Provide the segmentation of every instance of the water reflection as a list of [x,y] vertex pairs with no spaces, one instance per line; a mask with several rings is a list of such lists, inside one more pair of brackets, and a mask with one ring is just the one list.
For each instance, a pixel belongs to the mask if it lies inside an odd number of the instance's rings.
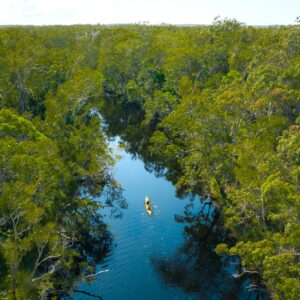
[[[214,249],[220,243],[234,244],[235,240],[227,234],[222,226],[222,216],[209,199],[203,199],[198,208],[194,207],[195,202],[199,206],[199,199],[197,198],[184,209],[184,213],[177,211],[175,217],[176,223],[182,225],[184,241],[172,247],[174,241],[183,239],[178,237],[173,225],[169,228],[170,236],[167,253],[156,251],[149,252],[151,264],[156,273],[169,288],[180,289],[186,292],[184,299],[229,299],[267,299],[268,297],[265,287],[260,283],[259,278],[235,278],[233,274],[241,274],[239,258],[220,257],[215,254]],[[166,169],[163,162],[150,155],[147,149],[149,138],[152,134],[156,124],[151,124],[145,127],[143,123],[143,112],[137,103],[129,103],[113,96],[107,96],[104,101],[102,112],[104,119],[107,123],[106,131],[108,135],[119,135],[125,143],[128,151],[135,156],[143,160],[146,170],[157,176],[166,178],[170,182],[175,183],[180,175],[180,171],[174,159],[174,164]],[[170,202],[162,198],[169,211],[178,199],[174,199]],[[181,197],[186,193],[177,189],[177,195]],[[157,231],[159,233],[163,228],[160,221]],[[154,186],[159,186],[157,181]],[[147,185],[147,181],[141,183]]]
[[172,255],[164,257],[152,255],[151,261],[157,271],[168,285],[177,286],[188,292],[194,292],[198,294],[200,299],[269,299],[268,295],[264,286],[262,286],[258,278],[235,278],[234,273],[240,273],[240,262],[238,258],[220,257],[214,253],[214,249],[217,244],[225,241],[229,243],[228,237],[221,225],[220,216],[217,210],[214,209],[212,203],[208,200],[204,200],[201,207],[196,213],[191,205],[185,208],[184,216],[175,216],[176,221],[185,224],[184,231],[185,242],[181,247],[177,248]]

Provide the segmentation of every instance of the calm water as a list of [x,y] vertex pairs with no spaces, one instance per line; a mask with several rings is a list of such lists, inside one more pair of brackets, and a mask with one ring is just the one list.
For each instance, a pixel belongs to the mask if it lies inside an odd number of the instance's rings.
[[[158,178],[146,171],[141,160],[132,158],[131,155],[122,150],[114,150],[119,152],[122,157],[117,163],[115,170],[115,177],[122,185],[124,189],[124,195],[129,205],[122,219],[113,219],[106,216],[106,221],[111,224],[111,230],[114,234],[114,244],[112,252],[103,263],[99,266],[97,271],[107,270],[96,276],[94,281],[90,284],[86,283],[80,283],[78,289],[102,296],[104,300],[136,300],[203,299],[253,299],[252,296],[239,291],[239,296],[234,292],[231,296],[223,297],[223,291],[215,292],[221,287],[227,290],[232,287],[223,283],[224,273],[218,272],[219,264],[216,268],[214,262],[206,264],[191,275],[181,273],[190,273],[187,268],[179,269],[172,278],[172,280],[165,280],[155,265],[154,261],[171,261],[171,265],[180,265],[180,252],[177,257],[178,250],[184,245],[183,224],[175,221],[174,214],[182,215],[188,200],[176,199],[174,186],[163,178]],[[203,286],[202,292],[188,292],[181,288],[181,281],[195,280],[195,276],[197,281],[202,281],[208,286]],[[154,211],[152,217],[148,216],[145,210],[144,201],[146,194],[150,197]],[[93,299],[93,298],[76,293],[73,299]],[[203,290],[208,291],[211,287],[212,291],[204,296]],[[170,268],[170,263],[166,263],[165,269]],[[113,142],[112,146],[116,148],[117,142]],[[203,260],[210,260],[205,256]],[[195,254],[201,250],[196,249]]]
[[[122,185],[124,189],[124,194],[129,206],[125,211],[122,219],[106,219],[111,225],[111,230],[114,234],[114,248],[111,254],[104,263],[99,266],[99,270],[110,270],[104,273],[99,274],[91,285],[81,284],[79,288],[102,296],[105,300],[122,299],[134,300],[143,299],[198,299],[195,295],[186,293],[179,288],[166,285],[151,263],[151,257],[167,256],[172,254],[176,248],[182,244],[183,240],[182,231],[184,226],[174,220],[174,214],[181,214],[188,200],[180,200],[175,197],[175,189],[169,182],[162,178],[156,178],[153,174],[146,171],[141,160],[132,158],[131,155],[122,150],[118,150],[122,156],[116,166],[115,177]],[[153,209],[153,214],[150,218],[145,211],[144,201],[146,194],[151,198]],[[74,299],[92,299],[81,295],[75,295]]]

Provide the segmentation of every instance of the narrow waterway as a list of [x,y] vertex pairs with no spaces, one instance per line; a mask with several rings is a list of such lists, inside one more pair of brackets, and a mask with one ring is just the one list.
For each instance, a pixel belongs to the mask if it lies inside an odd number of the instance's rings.
[[[175,195],[175,190],[171,183],[163,178],[159,178],[145,170],[143,162],[139,159],[135,159],[127,152],[118,148],[118,139],[110,144],[116,154],[120,154],[121,158],[115,166],[115,177],[122,185],[124,190],[123,194],[128,203],[128,209],[124,210],[123,218],[117,219],[106,216],[105,221],[110,224],[110,229],[114,236],[113,248],[110,254],[98,267],[97,271],[104,271],[96,276],[92,283],[79,283],[79,289],[95,295],[100,295],[105,300],[153,300],[222,299],[263,299],[256,294],[248,293],[246,288],[247,282],[237,284],[232,276],[233,270],[222,266],[221,260],[214,255],[210,245],[198,247],[199,242],[196,238],[196,247],[190,243],[191,251],[187,247],[183,232],[185,224],[175,221],[175,215],[183,215],[186,205],[190,203],[188,199],[178,199]],[[153,209],[153,214],[150,218],[145,210],[144,201],[146,194],[151,198]],[[200,210],[199,200],[194,200],[191,210],[196,212]],[[74,293],[73,299],[92,299],[92,297]],[[202,225],[197,225],[200,232]]]
[[[175,221],[174,214],[183,214],[184,208],[189,200],[180,200],[175,198],[175,190],[171,183],[162,178],[158,178],[146,171],[141,160],[132,158],[131,155],[117,148],[117,142],[113,142],[112,147],[122,155],[115,168],[115,177],[122,185],[124,189],[124,196],[128,203],[128,209],[124,211],[123,219],[112,219],[107,217],[106,221],[112,225],[110,229],[114,235],[114,246],[112,252],[100,266],[98,270],[109,270],[98,275],[91,285],[81,283],[81,288],[94,294],[101,295],[105,300],[122,299],[132,300],[143,299],[199,299],[192,293],[186,293],[180,288],[166,284],[153,267],[152,258],[165,257],[171,255],[177,247],[181,246],[183,242],[183,225]],[[153,209],[153,214],[150,218],[145,210],[144,201],[146,194],[151,198]],[[78,294],[74,299],[92,299]]]

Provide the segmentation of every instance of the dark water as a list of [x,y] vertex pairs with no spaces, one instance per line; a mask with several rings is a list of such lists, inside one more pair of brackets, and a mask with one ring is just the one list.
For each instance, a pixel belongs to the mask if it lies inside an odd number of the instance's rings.
[[[122,219],[112,219],[106,216],[106,220],[111,226],[110,230],[114,233],[114,246],[111,253],[99,267],[97,271],[106,271],[96,276],[92,283],[80,283],[78,289],[86,291],[96,295],[100,295],[106,300],[118,300],[125,299],[129,300],[178,299],[256,299],[249,294],[245,293],[245,283],[238,285],[232,284],[230,270],[222,267],[221,260],[210,254],[211,247],[200,247],[197,239],[187,244],[183,234],[184,224],[175,221],[174,215],[183,215],[185,206],[189,203],[188,199],[184,200],[176,198],[174,188],[171,183],[162,178],[158,178],[146,171],[141,160],[132,158],[131,155],[122,150],[117,150],[122,156],[116,166],[115,177],[122,185],[124,189],[124,195],[129,205]],[[147,216],[144,205],[144,201],[146,194],[150,197],[154,211],[152,217]],[[94,299],[90,297],[74,293],[74,299]],[[194,207],[191,211],[197,211],[201,206],[199,201],[194,200]],[[116,148],[117,142],[111,144]],[[231,280],[226,281],[226,276]]]

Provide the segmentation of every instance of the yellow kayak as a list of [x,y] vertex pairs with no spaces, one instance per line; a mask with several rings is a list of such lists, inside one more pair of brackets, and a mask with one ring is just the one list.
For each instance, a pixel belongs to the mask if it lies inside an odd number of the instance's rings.
[[150,217],[152,214],[152,209],[151,205],[150,200],[147,195],[145,198],[145,207],[148,214]]

